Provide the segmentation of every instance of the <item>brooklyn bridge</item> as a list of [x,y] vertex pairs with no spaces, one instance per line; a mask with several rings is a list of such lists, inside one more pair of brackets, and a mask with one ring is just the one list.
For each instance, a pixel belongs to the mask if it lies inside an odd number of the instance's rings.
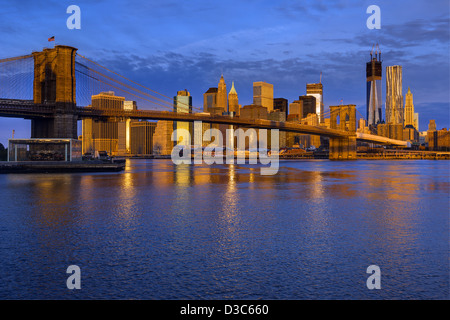
[[[54,48],[49,48],[23,56],[0,59],[0,117],[31,119],[31,138],[66,138],[77,139],[77,121],[86,118],[101,120],[122,119],[165,120],[190,122],[199,121],[207,123],[224,124],[257,129],[269,129],[328,137],[330,141],[329,159],[356,159],[356,141],[360,140],[377,144],[406,146],[406,141],[395,140],[375,135],[356,132],[356,105],[330,106],[330,127],[306,125],[300,123],[279,121],[252,119],[206,114],[200,111],[196,113],[178,113],[173,111],[173,99],[135,82],[77,53],[77,48],[57,44]],[[139,110],[100,109],[90,106],[90,96],[109,90],[115,90],[137,101]],[[348,119],[348,121],[338,121],[338,119]]]

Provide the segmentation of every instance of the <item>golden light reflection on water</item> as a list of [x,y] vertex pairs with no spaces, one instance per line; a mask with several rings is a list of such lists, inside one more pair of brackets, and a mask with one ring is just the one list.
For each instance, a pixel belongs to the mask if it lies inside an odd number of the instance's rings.
[[[72,175],[35,175],[31,181],[31,190],[32,194],[30,196],[33,201],[33,206],[36,211],[32,213],[37,215],[41,222],[49,226],[57,224],[65,224],[68,222],[67,215],[70,214],[70,206],[76,199],[72,191],[75,180]],[[28,177],[22,177],[25,179]]]
[[[184,215],[192,206],[192,202],[197,201],[206,211],[209,203],[220,201],[220,212],[215,213],[220,222],[223,241],[237,238],[244,208],[250,208],[259,201],[271,202],[277,204],[287,200],[295,211],[300,204],[309,203],[309,211],[301,213],[307,217],[305,221],[310,224],[311,235],[318,231],[325,237],[340,218],[335,215],[340,214],[367,217],[375,231],[370,235],[376,240],[382,237],[397,239],[397,244],[390,243],[391,250],[395,250],[395,246],[403,244],[408,237],[415,237],[412,222],[420,218],[416,206],[420,204],[421,192],[448,187],[445,183],[435,184],[431,180],[423,181],[418,172],[408,172],[406,167],[394,162],[383,165],[368,163],[363,170],[353,170],[342,167],[323,168],[319,166],[309,166],[309,171],[291,167],[282,167],[276,176],[261,176],[259,168],[237,165],[209,166],[205,165],[185,165],[175,166],[170,163],[149,162],[148,167],[144,166],[138,170],[132,165],[127,165],[125,172],[117,174],[52,175],[18,176],[10,176],[9,183],[15,185],[25,184],[29,186],[33,203],[33,213],[41,223],[50,228],[74,224],[74,207],[83,214],[76,217],[76,223],[82,223],[85,217],[99,214],[98,202],[105,197],[112,203],[106,204],[117,213],[125,228],[139,213],[136,205],[144,199],[138,198],[146,195],[151,198],[155,189],[161,190],[172,200],[165,204],[167,215]],[[341,208],[337,205],[342,200],[345,208]],[[151,199],[157,203],[160,199]],[[271,214],[280,214],[274,210]],[[104,194],[105,190],[112,193]]]
[[175,179],[175,184],[177,188],[177,190],[183,190],[183,187],[186,187],[191,185],[192,169],[188,166],[190,165],[183,164],[182,165],[178,165],[174,167]]
[[126,217],[130,217],[136,213],[134,207],[137,201],[136,196],[136,186],[133,184],[136,180],[133,174],[129,172],[125,172],[125,173],[121,175],[120,190],[118,193],[117,205],[118,209],[117,211],[120,216],[128,223],[130,222],[129,219],[125,219]]
[[198,165],[200,166],[195,166],[194,171],[195,169],[195,173],[193,176],[193,181],[195,185],[199,185],[206,186],[211,183],[211,167],[209,166],[202,166]]
[[[226,190],[222,198],[223,208],[224,208],[223,213],[224,211],[226,221],[231,222],[238,213],[239,215],[239,208],[238,206],[241,200],[236,187],[236,174],[234,165],[230,165],[228,173],[228,181],[227,185]],[[228,229],[231,233],[234,230]],[[232,226],[229,223],[228,227]]]
[[[55,175],[4,175],[3,194],[11,213],[3,212],[9,230],[3,234],[19,232],[8,242],[25,248],[10,269],[21,267],[15,276],[19,279],[29,263],[41,258],[42,266],[52,260],[54,265],[76,262],[99,266],[99,276],[106,264],[122,274],[123,290],[132,290],[143,279],[150,284],[159,273],[178,285],[181,277],[185,284],[184,290],[193,296],[205,286],[207,292],[224,291],[223,297],[236,298],[236,291],[243,297],[250,289],[257,291],[265,284],[278,295],[283,293],[291,280],[293,289],[287,293],[295,297],[298,287],[311,285],[311,293],[338,278],[348,281],[334,291],[344,290],[352,283],[355,269],[363,266],[360,271],[364,277],[365,266],[373,263],[394,274],[397,282],[408,281],[407,285],[390,282],[400,296],[408,292],[400,290],[424,284],[430,288],[419,287],[416,297],[421,297],[424,290],[439,292],[448,282],[440,273],[449,264],[445,256],[448,219],[441,218],[449,213],[444,199],[448,195],[449,183],[438,171],[422,172],[421,164],[409,169],[409,163],[324,162],[320,165],[303,162],[287,163],[275,177],[260,176],[258,168],[243,165],[203,166],[174,166],[168,161],[135,161],[122,173]],[[191,287],[199,278],[203,284],[197,288]],[[136,297],[141,293],[138,285]],[[170,286],[168,296],[174,292]],[[154,292],[159,291],[157,282]]]
[[330,228],[332,224],[329,210],[326,200],[326,195],[324,183],[324,176],[320,173],[322,172],[314,171],[310,172],[309,183],[308,181],[309,190],[308,201],[312,202],[313,205],[310,206],[311,210],[308,214],[310,215],[306,221],[311,224],[311,228],[315,233],[318,229],[323,233],[328,232],[328,228]]

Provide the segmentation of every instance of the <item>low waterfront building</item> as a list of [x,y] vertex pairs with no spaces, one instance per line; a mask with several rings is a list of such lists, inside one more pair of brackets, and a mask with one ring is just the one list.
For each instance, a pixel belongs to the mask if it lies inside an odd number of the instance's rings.
[[8,154],[8,161],[20,162],[25,161],[82,161],[82,148],[80,140],[72,139],[52,139],[32,138],[30,139],[9,139]]

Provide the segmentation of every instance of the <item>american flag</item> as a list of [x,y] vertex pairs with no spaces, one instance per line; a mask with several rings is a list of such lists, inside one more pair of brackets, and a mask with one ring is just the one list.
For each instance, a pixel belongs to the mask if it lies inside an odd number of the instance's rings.
[[51,41],[55,41],[55,37],[53,36],[49,38],[48,39],[49,43]]

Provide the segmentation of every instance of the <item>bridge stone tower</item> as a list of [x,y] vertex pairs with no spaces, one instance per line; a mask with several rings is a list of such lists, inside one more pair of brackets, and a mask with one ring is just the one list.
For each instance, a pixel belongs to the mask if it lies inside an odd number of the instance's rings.
[[[330,106],[330,128],[349,132],[349,136],[344,138],[330,138],[329,159],[334,160],[347,160],[356,159],[356,105],[340,105],[338,106]],[[337,122],[339,117],[339,123]]]
[[75,59],[77,49],[73,47],[58,45],[53,48],[45,49],[40,52],[33,52],[34,66],[33,98],[35,104],[40,104],[49,106],[54,108],[54,114],[51,118],[32,119],[31,130],[31,138],[77,138],[77,116],[75,115],[76,105]]

